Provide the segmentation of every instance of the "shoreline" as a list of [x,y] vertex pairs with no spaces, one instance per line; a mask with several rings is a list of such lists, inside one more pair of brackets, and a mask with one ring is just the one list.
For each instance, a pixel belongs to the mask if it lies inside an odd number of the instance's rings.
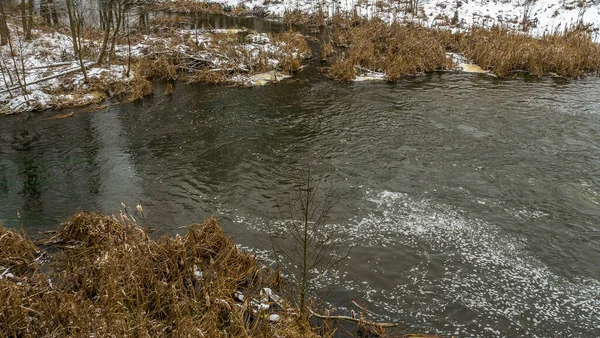
[[[463,33],[460,25],[423,26],[407,20],[405,15],[400,23],[379,18],[386,13],[383,9],[369,17],[369,12],[358,11],[355,3],[353,16],[344,16],[324,7],[280,12],[282,4],[267,7],[291,30],[278,33],[261,33],[243,28],[214,29],[199,27],[201,20],[192,24],[190,15],[213,14],[243,17],[250,13],[257,14],[258,4],[243,6],[235,0],[210,2],[181,0],[159,3],[155,9],[172,13],[187,13],[183,16],[156,16],[143,31],[133,34],[114,34],[114,44],[110,50],[107,62],[92,62],[100,47],[100,30],[89,30],[81,43],[86,46],[84,60],[78,62],[71,51],[72,44],[65,28],[42,27],[33,30],[33,41],[23,41],[22,31],[16,21],[8,24],[19,48],[16,57],[13,48],[2,47],[3,88],[0,92],[0,115],[10,115],[22,112],[75,107],[102,107],[111,101],[122,102],[134,101],[153,93],[152,80],[168,82],[167,95],[172,95],[171,84],[176,81],[191,83],[230,84],[247,87],[278,82],[302,70],[312,56],[307,41],[309,37],[290,28],[298,27],[305,32],[331,25],[332,32],[326,41],[321,41],[321,73],[332,79],[342,81],[395,81],[407,76],[414,76],[437,71],[460,71],[504,78],[513,74],[575,78],[597,74],[600,70],[600,46],[592,38],[593,30],[570,31],[540,38],[516,32],[508,28],[475,28]],[[386,36],[397,34],[393,40],[380,40],[368,32],[374,29],[387,31]],[[483,41],[497,41],[483,51]],[[87,75],[80,69],[85,65]],[[576,50],[584,48],[578,56]]]
[[294,300],[294,286],[280,272],[265,265],[255,255],[239,250],[232,238],[226,236],[214,217],[207,218],[202,224],[191,224],[184,235],[151,237],[148,230],[139,225],[132,214],[143,220],[143,211],[140,206],[131,214],[127,207],[117,217],[80,211],[62,222],[58,230],[35,241],[23,234],[0,226],[0,308],[0,330],[8,335],[60,336],[119,335],[125,334],[159,336],[187,336],[216,337],[225,333],[231,336],[294,337],[333,337],[340,320],[357,326],[356,333],[386,336],[384,328],[396,327],[395,324],[370,322],[364,319],[331,314],[321,315],[315,312],[316,298],[310,298],[310,305],[303,311]]

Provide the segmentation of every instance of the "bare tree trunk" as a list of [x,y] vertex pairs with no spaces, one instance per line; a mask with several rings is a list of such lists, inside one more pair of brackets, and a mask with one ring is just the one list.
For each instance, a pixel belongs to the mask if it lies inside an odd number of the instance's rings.
[[106,20],[104,11],[102,3],[102,0],[99,0],[98,3],[98,7],[100,26],[101,30],[104,31],[106,27]]
[[22,25],[23,31],[24,33],[27,32],[27,23],[28,25],[27,16],[27,9],[25,0],[21,0],[20,2],[20,6]]
[[72,0],[65,0],[67,8],[72,39],[73,41],[73,47],[75,56],[77,57],[80,65],[81,70],[84,76],[84,82],[87,83],[88,81],[86,67],[83,61],[81,53],[81,34],[80,30],[81,26],[81,21],[73,7]]
[[115,51],[116,39],[119,32],[121,25],[122,17],[122,13],[123,9],[120,0],[117,4],[117,10],[116,21],[117,21],[115,29],[113,33],[110,50],[109,51],[109,60],[114,55]]
[[40,16],[43,17],[46,22],[46,23],[49,27],[52,23],[52,20],[49,9],[47,0],[40,0],[39,4],[40,10]]
[[6,20],[6,16],[4,6],[4,1],[0,1],[0,44],[5,46],[8,42],[8,36],[10,33],[7,24]]
[[[126,76],[128,77],[130,76],[131,64],[131,45],[130,34],[129,21],[125,19],[125,23],[127,32],[128,54],[128,58],[127,65]],[[124,16],[127,16],[127,12],[125,13],[126,15]]]
[[105,13],[108,14],[108,21],[106,24],[106,26],[102,43],[99,54],[96,60],[96,63],[100,65],[104,63],[104,61],[106,54],[106,48],[107,46],[113,19],[112,11],[114,0],[109,0]]
[[47,0],[48,7],[52,17],[53,23],[56,27],[57,26],[59,25],[59,21],[57,12],[54,0]]
[[28,18],[28,22],[27,29],[26,33],[25,40],[31,40],[31,33],[33,25],[33,18],[34,4],[34,0],[29,0],[28,3],[28,14],[27,12]]
[[[81,52],[81,47],[79,50],[78,57],[80,65],[81,70],[84,76],[84,83],[88,83],[88,80],[86,66],[84,63],[82,59]],[[76,27],[77,31],[76,36],[78,40],[78,45],[81,46],[81,34],[80,30],[82,24],[80,18],[77,18],[77,22]]]
[[71,32],[71,38],[72,36],[74,54],[77,55],[79,54],[79,50],[77,40],[76,31],[77,33],[76,24],[76,20],[74,16],[72,5],[72,1],[70,0],[65,0],[69,21],[70,28]]

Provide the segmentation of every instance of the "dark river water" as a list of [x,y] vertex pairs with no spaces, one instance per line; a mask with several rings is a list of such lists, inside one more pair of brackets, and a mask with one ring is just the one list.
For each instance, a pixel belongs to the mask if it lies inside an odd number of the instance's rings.
[[343,226],[351,250],[350,258],[323,280],[337,285],[329,300],[344,311],[354,298],[378,315],[377,320],[394,321],[417,330],[457,336],[600,337],[600,78],[575,81],[553,80],[498,80],[487,77],[448,73],[405,79],[395,84],[379,83],[338,84],[324,79],[312,65],[293,80],[263,87],[249,88],[176,84],[173,97],[162,96],[163,88],[157,84],[154,97],[92,113],[76,112],[74,117],[57,120],[46,119],[60,112],[32,113],[0,118],[0,221],[11,228],[21,226],[30,233],[57,228],[57,223],[80,208],[107,213],[119,212],[121,202],[131,205],[141,202],[146,213],[145,223],[161,233],[181,233],[183,226],[215,214],[226,231],[242,246],[261,252],[269,248],[264,243],[267,218],[277,217],[275,203],[291,189],[290,179],[299,168],[312,167],[317,177],[332,183],[337,201],[329,222]]

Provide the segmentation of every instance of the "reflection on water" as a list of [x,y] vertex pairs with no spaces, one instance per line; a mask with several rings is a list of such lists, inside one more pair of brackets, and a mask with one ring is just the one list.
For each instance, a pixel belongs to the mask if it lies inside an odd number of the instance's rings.
[[[600,187],[600,109],[597,104],[598,78],[571,82],[503,80],[448,74],[403,80],[396,84],[336,84],[320,78],[314,69],[306,69],[297,80],[254,89],[177,85],[172,98],[160,95],[94,113],[76,113],[72,119],[42,120],[53,112],[6,117],[0,120],[0,220],[12,228],[22,224],[30,232],[56,228],[57,221],[80,208],[116,213],[122,201],[134,206],[140,200],[149,214],[145,222],[163,232],[178,233],[179,227],[215,214],[229,233],[244,246],[267,250],[259,239],[265,234],[264,220],[278,217],[275,205],[290,189],[290,177],[301,165],[312,164],[317,174],[333,182],[338,200],[330,221],[345,225],[354,248],[347,264],[327,278],[342,285],[330,299],[337,305],[350,307],[349,299],[356,298],[384,318],[447,334],[485,336],[600,336],[597,313],[599,305],[600,219],[599,197]],[[15,218],[18,209],[23,220]]]

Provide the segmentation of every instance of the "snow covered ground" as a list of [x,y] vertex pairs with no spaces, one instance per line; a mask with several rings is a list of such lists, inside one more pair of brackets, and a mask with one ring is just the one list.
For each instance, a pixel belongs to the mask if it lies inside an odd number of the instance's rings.
[[379,17],[386,21],[399,20],[414,20],[431,27],[446,26],[456,16],[461,27],[465,28],[473,25],[488,26],[495,24],[500,24],[517,29],[521,29],[524,16],[531,22],[529,32],[534,35],[541,35],[574,26],[580,23],[596,28],[595,39],[600,38],[598,31],[600,27],[600,1],[594,0],[486,0],[419,0],[416,15],[406,13],[406,6],[404,2],[389,0],[259,0],[197,0],[212,3],[218,3],[231,8],[242,5],[251,10],[261,10],[274,17],[283,17],[286,12],[296,10],[308,13],[317,13],[321,7],[330,16],[338,10],[343,12],[356,11],[359,15],[370,18]]
[[[87,74],[88,82],[84,82],[84,76],[74,55],[70,36],[57,32],[33,31],[33,39],[29,41],[22,41],[18,26],[10,26],[13,33],[13,53],[8,45],[0,47],[0,114],[13,114],[25,111],[34,111],[52,108],[56,109],[100,103],[117,92],[126,97],[135,77],[135,69],[126,75],[127,66],[125,60],[130,50],[133,60],[148,59],[166,53],[173,53],[202,64],[202,68],[231,71],[232,75],[227,81],[247,86],[263,85],[269,82],[276,82],[287,77],[275,70],[281,68],[280,59],[305,58],[309,56],[293,46],[287,46],[284,41],[272,41],[272,36],[238,30],[201,30],[179,29],[163,35],[144,35],[130,48],[126,45],[117,45],[115,51],[120,63],[99,67],[90,60],[83,60],[88,67]],[[238,39],[238,34],[245,34],[245,40],[225,51],[220,47],[221,39]],[[91,50],[91,55],[96,55],[99,48],[99,41],[85,41],[81,44]],[[266,73],[260,74],[256,71],[258,63]]]
[[[71,39],[67,35],[57,32],[45,32],[33,30],[33,39],[29,41],[23,41],[18,26],[11,26],[13,50],[12,54],[9,45],[2,46],[0,50],[0,66],[2,70],[0,80],[0,114],[12,114],[27,111],[41,110],[49,108],[61,108],[86,105],[100,102],[105,98],[105,94],[91,89],[84,82],[79,63],[75,60]],[[111,83],[122,82],[129,82],[131,78],[125,77],[122,66],[113,65],[105,68],[88,68],[88,78],[92,81],[99,79],[110,79]],[[91,61],[84,61],[86,65],[92,65]],[[53,77],[60,74],[65,74],[58,77]]]

